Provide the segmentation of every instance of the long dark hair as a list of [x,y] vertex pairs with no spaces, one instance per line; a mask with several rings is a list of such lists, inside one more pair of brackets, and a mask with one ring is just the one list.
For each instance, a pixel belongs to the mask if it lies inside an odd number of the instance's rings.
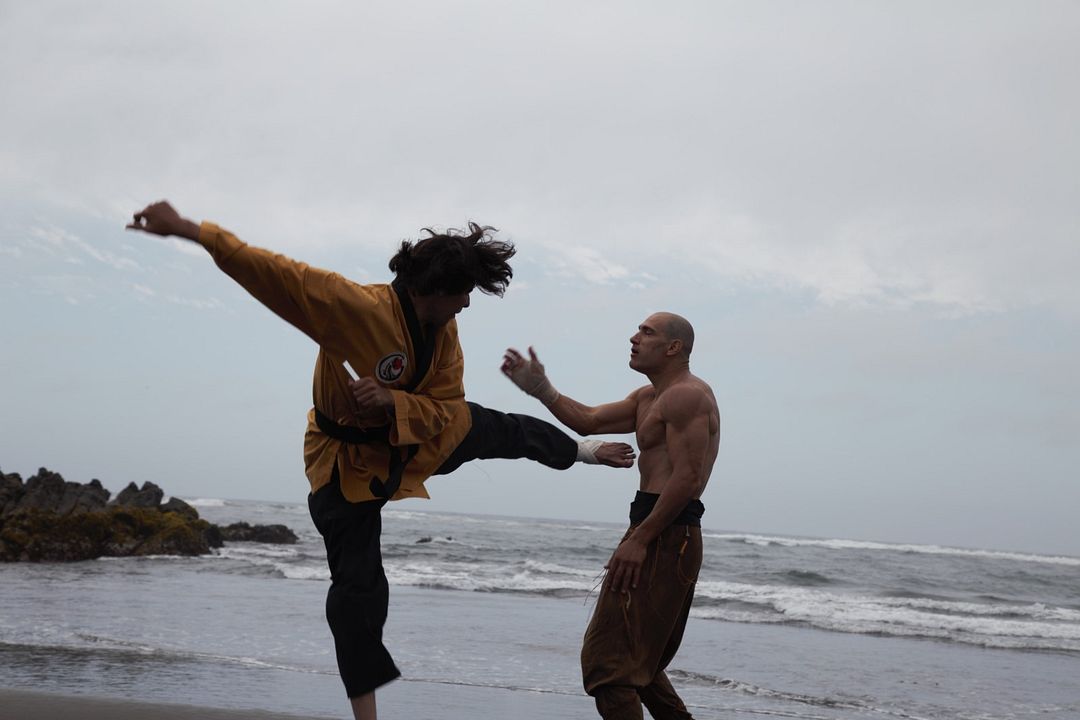
[[516,252],[513,244],[494,239],[495,228],[468,222],[468,231],[449,229],[444,233],[438,233],[428,228],[423,229],[429,236],[415,241],[403,241],[398,252],[389,260],[389,268],[406,287],[421,295],[465,293],[477,288],[486,294],[502,296],[514,273],[508,261]]

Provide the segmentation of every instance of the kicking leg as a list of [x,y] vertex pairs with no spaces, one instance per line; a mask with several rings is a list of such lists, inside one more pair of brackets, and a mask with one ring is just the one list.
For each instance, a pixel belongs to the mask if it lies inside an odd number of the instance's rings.
[[[578,461],[609,465],[615,467],[630,467],[633,462],[633,448],[623,443],[609,443],[592,440],[579,443],[553,424],[528,415],[495,411],[473,403],[468,403],[472,420],[471,430],[451,455],[433,474],[438,475],[448,474],[466,462],[477,459],[529,459],[559,470],[567,469]],[[584,443],[593,443],[589,448]]]

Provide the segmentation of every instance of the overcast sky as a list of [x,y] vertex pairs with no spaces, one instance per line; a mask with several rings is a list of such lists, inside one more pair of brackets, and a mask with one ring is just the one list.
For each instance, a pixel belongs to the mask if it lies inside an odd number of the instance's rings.
[[[0,2],[0,469],[28,476],[44,465],[78,482],[97,477],[111,490],[150,479],[175,496],[304,500],[302,437],[316,347],[239,290],[198,247],[124,232],[126,218],[150,201],[167,198],[192,219],[213,219],[244,239],[366,282],[384,282],[394,245],[428,227],[492,224],[518,245],[514,280],[504,300],[480,296],[460,319],[468,398],[499,409],[546,414],[496,371],[504,347],[535,345],[560,391],[590,404],[619,399],[646,380],[627,368],[629,337],[647,314],[664,309],[687,315],[699,334],[691,368],[715,388],[724,421],[720,456],[705,497],[707,528],[1080,555],[1075,511],[1080,505],[1080,81],[1080,5],[1074,2],[488,2]],[[579,466],[562,474],[523,462],[487,462],[429,481],[432,501],[407,501],[399,507],[623,522],[637,473]]]

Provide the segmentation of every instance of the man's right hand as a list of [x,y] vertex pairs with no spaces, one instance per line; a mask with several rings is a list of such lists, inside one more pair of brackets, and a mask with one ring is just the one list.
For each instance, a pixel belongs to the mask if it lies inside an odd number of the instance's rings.
[[349,381],[348,385],[356,402],[358,414],[364,417],[370,417],[374,414],[381,415],[392,412],[395,407],[394,397],[390,391],[371,377],[366,377],[356,380]]
[[506,351],[503,362],[500,369],[517,387],[526,393],[537,398],[546,405],[550,405],[558,399],[559,395],[546,376],[545,370],[533,348],[529,348],[530,359],[525,359],[523,355],[515,349],[511,348]]
[[134,214],[132,222],[125,229],[137,230],[161,236],[170,236],[174,235],[186,238],[193,241],[198,239],[199,231],[199,225],[183,217],[166,201],[160,201],[149,205],[141,211]]

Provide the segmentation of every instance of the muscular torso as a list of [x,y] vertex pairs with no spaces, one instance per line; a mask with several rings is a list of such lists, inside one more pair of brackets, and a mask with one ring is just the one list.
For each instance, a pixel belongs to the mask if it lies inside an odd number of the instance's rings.
[[[668,450],[669,424],[665,417],[665,400],[663,396],[670,388],[658,395],[654,387],[646,386],[637,391],[636,437],[639,451],[638,464],[640,476],[640,491],[660,494],[672,473],[673,463]],[[706,447],[701,460],[700,476],[703,480],[696,499],[704,489],[718,453],[720,436],[720,419],[717,403],[709,385],[692,374],[679,384],[691,386],[698,400],[697,411],[691,423],[698,423],[701,430],[707,429]]]

